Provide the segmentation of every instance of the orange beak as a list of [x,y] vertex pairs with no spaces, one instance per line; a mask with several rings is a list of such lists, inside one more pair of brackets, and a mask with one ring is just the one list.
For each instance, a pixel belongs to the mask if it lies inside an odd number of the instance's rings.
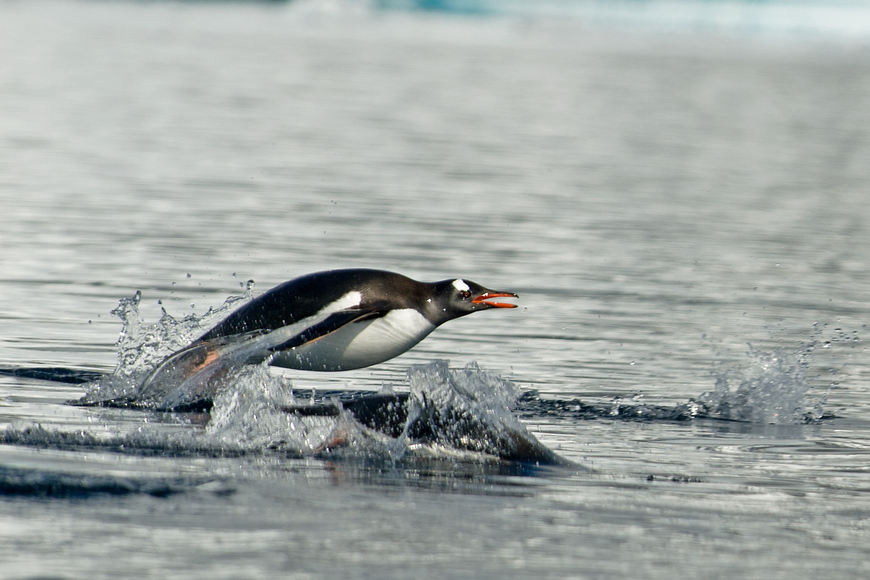
[[519,298],[515,293],[501,292],[485,292],[471,301],[476,304],[485,304],[491,307],[500,308],[517,308],[516,304],[500,302],[490,302],[489,299],[500,298]]

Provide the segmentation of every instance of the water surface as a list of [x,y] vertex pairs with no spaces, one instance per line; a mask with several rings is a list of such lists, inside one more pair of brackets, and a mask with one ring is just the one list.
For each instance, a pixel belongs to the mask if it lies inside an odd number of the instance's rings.
[[[411,352],[377,367],[339,374],[286,373],[278,382],[293,390],[408,388],[408,367],[446,359],[455,370],[472,362],[532,397],[512,415],[534,436],[577,467],[522,469],[446,450],[428,459],[392,462],[366,448],[333,458],[269,447],[275,432],[266,419],[243,416],[219,433],[186,419],[139,411],[68,406],[87,386],[0,376],[0,424],[19,439],[0,446],[1,577],[150,577],[172,575],[320,577],[751,577],[865,577],[868,571],[870,416],[866,340],[870,298],[870,228],[866,219],[870,178],[870,54],[861,35],[794,36],[688,26],[679,36],[570,18],[372,9],[353,3],[226,4],[49,2],[0,4],[0,350],[2,367],[58,367],[112,372],[122,322],[109,311],[140,290],[141,329],[157,323],[164,309],[177,320],[203,315],[255,279],[254,293],[301,274],[334,267],[376,266],[428,281],[460,276],[520,294],[519,310],[482,313],[446,324]],[[725,401],[740,421],[624,417],[693,405],[692,401]]]

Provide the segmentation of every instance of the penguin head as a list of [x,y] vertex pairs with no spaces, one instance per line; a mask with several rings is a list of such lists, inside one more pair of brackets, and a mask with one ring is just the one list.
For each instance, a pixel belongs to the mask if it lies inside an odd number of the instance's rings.
[[516,293],[490,290],[472,281],[461,279],[452,279],[436,282],[434,296],[431,300],[430,311],[437,320],[439,324],[477,311],[495,308],[516,308],[516,304],[501,302],[491,301],[496,298],[517,298]]

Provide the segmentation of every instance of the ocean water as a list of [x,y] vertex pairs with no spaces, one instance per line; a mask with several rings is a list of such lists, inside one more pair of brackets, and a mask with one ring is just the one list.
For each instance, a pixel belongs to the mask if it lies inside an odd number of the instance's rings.
[[[290,3],[49,1],[0,3],[0,530],[0,578],[241,577],[322,578],[734,578],[865,578],[870,570],[870,365],[866,345],[870,315],[870,29],[867,2],[297,2]],[[370,369],[320,374],[241,366],[230,375],[210,415],[67,404],[103,389],[135,389],[139,375],[242,301],[294,276],[339,267],[379,267],[428,281],[460,276],[519,294],[519,309],[483,312],[446,324],[408,353]],[[432,442],[376,434],[347,414],[299,418],[281,409],[333,393],[423,394],[439,412],[456,411],[496,436],[475,447],[474,432],[447,432]],[[558,466],[496,459],[509,433],[539,443],[566,461]],[[58,382],[63,370],[112,377],[91,383]]]

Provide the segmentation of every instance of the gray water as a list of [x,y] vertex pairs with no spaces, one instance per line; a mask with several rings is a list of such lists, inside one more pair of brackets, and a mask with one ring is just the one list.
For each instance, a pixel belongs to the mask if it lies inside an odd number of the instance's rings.
[[[0,366],[114,371],[120,331],[176,328],[161,313],[194,323],[255,279],[254,295],[299,274],[339,267],[378,267],[428,281],[460,276],[520,294],[518,310],[481,313],[448,323],[407,354],[372,368],[336,374],[277,372],[238,385],[268,412],[270,401],[313,389],[409,389],[408,368],[445,359],[454,370],[476,362],[478,389],[509,383],[537,403],[516,408],[512,419],[574,466],[518,469],[486,457],[442,448],[427,458],[376,457],[364,445],[334,457],[276,449],[272,424],[262,414],[236,416],[225,406],[219,427],[143,411],[69,406],[89,387],[0,375],[0,420],[8,441],[0,447],[0,577],[404,578],[409,577],[862,578],[870,572],[870,365],[865,344],[870,313],[870,52],[863,36],[798,36],[687,28],[674,35],[577,19],[369,9],[354,2],[243,3],[3,2],[0,16]],[[126,327],[109,311],[139,291],[141,321]],[[689,417],[671,421],[656,412],[689,408]],[[139,349],[166,348],[141,339]]]

